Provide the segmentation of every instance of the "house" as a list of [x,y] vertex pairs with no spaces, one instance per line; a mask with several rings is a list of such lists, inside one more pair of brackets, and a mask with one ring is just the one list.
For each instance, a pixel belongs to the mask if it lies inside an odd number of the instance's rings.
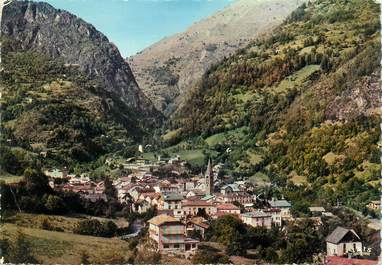
[[198,247],[199,241],[191,238],[185,238],[186,230],[185,225],[172,216],[164,215],[158,215],[148,221],[149,225],[149,237],[157,243],[158,248],[159,252],[164,253],[173,253],[178,254],[186,252],[192,252],[196,251]]
[[205,218],[201,217],[194,217],[186,221],[187,236],[188,235],[192,235],[196,232],[200,234],[201,238],[203,238],[205,237],[205,233],[206,231],[209,227],[208,221]]
[[362,250],[363,248],[362,243],[360,238],[354,230],[341,227],[337,227],[326,239],[327,249],[327,256],[344,256],[350,254],[359,255],[363,255]]
[[216,207],[213,203],[205,201],[198,199],[188,199],[182,201],[182,206],[183,214],[186,215],[190,216],[203,215],[212,215],[216,213]]
[[272,226],[272,218],[270,214],[262,212],[263,211],[253,211],[255,212],[250,212],[241,214],[240,217],[240,218],[244,223],[254,227],[264,227],[268,229],[270,229]]
[[270,208],[274,208],[282,210],[281,211],[281,215],[282,219],[284,219],[288,220],[292,217],[290,212],[291,204],[290,202],[283,199],[281,200],[277,200],[273,198],[271,199],[273,200],[268,201]]
[[271,215],[272,221],[272,223],[276,225],[277,226],[281,227],[282,225],[281,209],[273,208],[266,208],[268,209],[264,209],[261,211],[267,214]]
[[179,194],[164,194],[163,197],[163,206],[161,207],[160,208],[164,210],[172,210],[174,211],[173,215],[176,217],[180,217],[183,216],[182,205],[183,195]]
[[231,193],[237,192],[235,193],[239,193],[242,191],[239,188],[239,186],[235,184],[229,184],[224,186],[220,189],[220,193],[224,195]]
[[376,265],[380,264],[378,260],[358,259],[354,259],[346,257],[328,256],[330,257],[326,257],[324,264],[327,265]]
[[240,208],[233,204],[221,204],[216,206],[217,212],[218,213],[236,214],[239,215],[240,213]]

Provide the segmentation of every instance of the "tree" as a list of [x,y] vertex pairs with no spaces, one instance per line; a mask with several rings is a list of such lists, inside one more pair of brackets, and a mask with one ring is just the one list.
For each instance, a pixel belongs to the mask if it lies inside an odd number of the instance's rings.
[[51,192],[51,189],[49,185],[49,181],[47,176],[42,172],[41,173],[41,169],[27,168],[24,172],[24,179],[26,183],[26,187],[29,192],[33,194],[40,195]]
[[61,214],[65,212],[66,210],[66,206],[61,198],[57,196],[53,195],[48,195],[48,196],[44,205],[50,214]]
[[0,168],[12,174],[20,174],[21,167],[20,166],[21,163],[20,162],[17,158],[11,151],[11,149],[2,145],[0,148]]
[[308,247],[308,243],[305,241],[300,239],[294,242],[289,242],[287,247],[282,253],[281,260],[286,263],[302,263],[304,262],[308,260],[306,259],[311,259],[311,255],[312,254],[307,251]]
[[110,177],[105,177],[104,181],[104,185],[105,189],[104,192],[107,197],[108,200],[113,200],[117,199],[117,192],[112,182],[109,178]]

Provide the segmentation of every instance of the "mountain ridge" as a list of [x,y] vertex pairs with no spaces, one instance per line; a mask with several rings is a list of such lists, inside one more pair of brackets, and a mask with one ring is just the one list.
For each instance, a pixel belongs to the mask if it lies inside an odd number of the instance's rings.
[[187,92],[210,66],[247,45],[249,41],[269,31],[279,25],[303,0],[283,1],[274,0],[258,1],[239,0],[232,3],[227,7],[211,16],[193,24],[185,31],[165,38],[135,55],[127,58],[141,88],[152,100],[158,109],[169,115],[175,111]]

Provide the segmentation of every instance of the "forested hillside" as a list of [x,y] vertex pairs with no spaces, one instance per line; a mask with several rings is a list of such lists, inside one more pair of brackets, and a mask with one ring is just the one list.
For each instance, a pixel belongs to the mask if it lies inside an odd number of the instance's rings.
[[[371,0],[318,0],[301,6],[268,38],[256,40],[233,56],[223,60],[208,71],[190,94],[181,111],[168,125],[172,137],[168,141],[172,143],[201,136],[206,141],[218,135],[227,135],[239,128],[244,128],[245,133],[235,137],[222,138],[221,143],[212,147],[221,153],[215,158],[226,162],[232,169],[250,176],[260,172],[266,173],[272,182],[282,186],[288,183],[306,185],[311,194],[311,200],[323,199],[334,204],[338,201],[359,208],[371,198],[377,198],[378,179],[380,174],[378,142],[380,133],[379,122],[380,93],[379,89],[380,69],[380,34],[379,5]],[[256,155],[261,159],[253,159]]]
[[226,8],[202,20],[195,23],[184,32],[167,37],[129,58],[129,62],[139,85],[145,93],[154,103],[157,108],[169,116],[175,112],[189,90],[201,77],[210,66],[218,62],[224,57],[234,53],[239,49],[245,47],[250,41],[259,36],[266,34],[281,24],[287,16],[306,0],[237,0],[231,2]]
[[10,47],[15,47],[14,41],[8,41],[3,46],[7,52],[3,54],[3,70],[0,82],[2,96],[1,103],[2,110],[1,135],[1,141],[2,169],[12,174],[21,174],[26,167],[42,156],[46,156],[44,167],[52,165],[59,166],[73,166],[79,163],[87,163],[95,160],[100,156],[107,153],[126,150],[137,140],[144,136],[145,132],[142,128],[134,125],[139,123],[132,119],[128,120],[122,113],[129,113],[125,105],[100,88],[100,81],[87,79],[75,65],[64,64],[63,60],[52,59],[48,56],[40,53],[29,51],[21,51]]
[[[21,174],[24,169],[39,158],[45,158],[42,167],[47,168],[54,166],[60,167],[67,166],[72,172],[75,167],[95,162],[102,156],[110,153],[129,156],[132,146],[147,136],[148,132],[162,123],[162,116],[139,88],[127,62],[122,58],[116,46],[92,26],[74,15],[62,10],[55,9],[50,4],[25,1],[15,1],[5,7],[1,26],[3,46],[2,51],[2,70],[0,83],[2,95],[1,104],[2,119],[1,126],[1,137],[2,173]],[[92,168],[84,168],[75,172],[87,171]],[[103,165],[105,161],[99,161],[98,167]]]

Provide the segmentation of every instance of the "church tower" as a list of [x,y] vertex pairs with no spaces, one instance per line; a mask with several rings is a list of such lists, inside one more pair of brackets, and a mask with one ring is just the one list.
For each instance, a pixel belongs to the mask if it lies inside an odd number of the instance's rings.
[[210,158],[208,164],[207,169],[205,175],[205,191],[207,195],[212,195],[214,190],[214,180],[212,167],[211,163],[211,159]]

